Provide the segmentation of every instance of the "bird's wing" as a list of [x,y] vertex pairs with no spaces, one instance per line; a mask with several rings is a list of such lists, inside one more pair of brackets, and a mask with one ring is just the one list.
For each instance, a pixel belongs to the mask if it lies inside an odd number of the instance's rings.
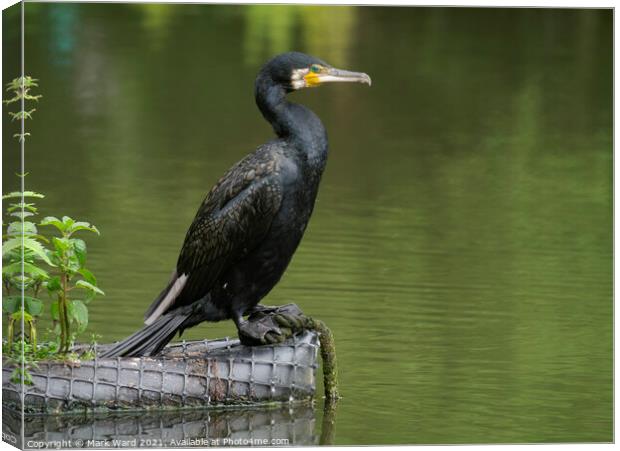
[[214,187],[204,201],[187,233],[177,264],[177,268],[170,282],[147,311],[145,315],[147,325],[172,308],[190,304],[204,296],[210,290],[220,274],[232,263],[259,244],[270,228],[273,219],[280,207],[282,196],[282,187],[274,167],[276,162],[271,161],[263,162],[248,158],[234,166]]

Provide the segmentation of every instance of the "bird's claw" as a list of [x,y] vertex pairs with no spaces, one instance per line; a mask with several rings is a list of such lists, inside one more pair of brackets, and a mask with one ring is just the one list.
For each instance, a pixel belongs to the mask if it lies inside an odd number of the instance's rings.
[[291,334],[289,333],[278,333],[271,331],[265,334],[264,340],[265,344],[266,344],[272,345],[281,343]]
[[300,331],[307,327],[307,318],[296,304],[291,303],[281,306],[266,306],[258,305],[251,311],[247,320],[239,324],[238,331],[241,342],[246,345],[271,345],[280,343]]
[[285,338],[280,328],[272,316],[265,316],[259,319],[243,321],[238,327],[239,338],[243,344],[252,346],[259,345],[274,344],[283,341]]
[[287,328],[291,330],[296,332],[307,328],[307,321],[305,316],[294,315],[283,313],[279,313],[274,315],[275,322],[282,328]]

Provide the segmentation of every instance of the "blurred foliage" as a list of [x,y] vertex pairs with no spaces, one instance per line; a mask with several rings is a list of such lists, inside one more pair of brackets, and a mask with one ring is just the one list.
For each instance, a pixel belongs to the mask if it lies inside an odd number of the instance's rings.
[[178,9],[176,4],[170,3],[154,3],[152,4],[135,4],[134,6],[139,10],[142,17],[141,22],[142,26],[149,35],[153,41],[154,46],[158,48],[163,45],[163,41],[167,38],[170,31],[170,22]]
[[355,38],[355,26],[359,8],[352,6],[341,6],[333,7],[298,5],[249,5],[242,10],[245,19],[244,54],[246,63],[256,65],[276,54],[292,50],[300,46],[307,52],[327,61],[332,61],[334,65],[346,65],[348,61],[348,53]]

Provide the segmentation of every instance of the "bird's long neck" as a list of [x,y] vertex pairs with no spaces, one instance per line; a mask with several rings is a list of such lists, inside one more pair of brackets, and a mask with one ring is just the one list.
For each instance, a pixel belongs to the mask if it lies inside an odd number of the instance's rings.
[[272,126],[278,137],[291,141],[299,150],[305,153],[308,160],[323,165],[327,156],[327,137],[325,129],[319,118],[309,109],[302,105],[286,101],[286,91],[281,85],[259,79],[256,84],[255,96],[257,105],[265,118]]

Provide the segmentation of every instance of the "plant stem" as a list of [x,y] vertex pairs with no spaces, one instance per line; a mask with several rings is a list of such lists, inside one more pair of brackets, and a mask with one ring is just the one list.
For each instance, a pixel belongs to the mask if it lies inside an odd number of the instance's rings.
[[37,336],[35,322],[33,318],[30,322],[30,342],[34,352],[36,352],[37,348]]
[[14,326],[15,320],[11,317],[9,318],[8,329],[8,344],[9,352],[12,352],[12,348],[14,335]]
[[62,301],[63,307],[62,309],[63,315],[62,319],[64,323],[64,342],[62,348],[64,353],[69,351],[69,339],[70,335],[69,328],[68,307],[67,302],[67,279],[68,277],[66,273],[62,273]]
[[62,354],[65,342],[65,333],[64,314],[63,309],[64,311],[64,304],[62,298],[62,293],[58,298],[58,310],[60,325],[61,332],[60,333],[60,345],[58,351],[59,354]]

